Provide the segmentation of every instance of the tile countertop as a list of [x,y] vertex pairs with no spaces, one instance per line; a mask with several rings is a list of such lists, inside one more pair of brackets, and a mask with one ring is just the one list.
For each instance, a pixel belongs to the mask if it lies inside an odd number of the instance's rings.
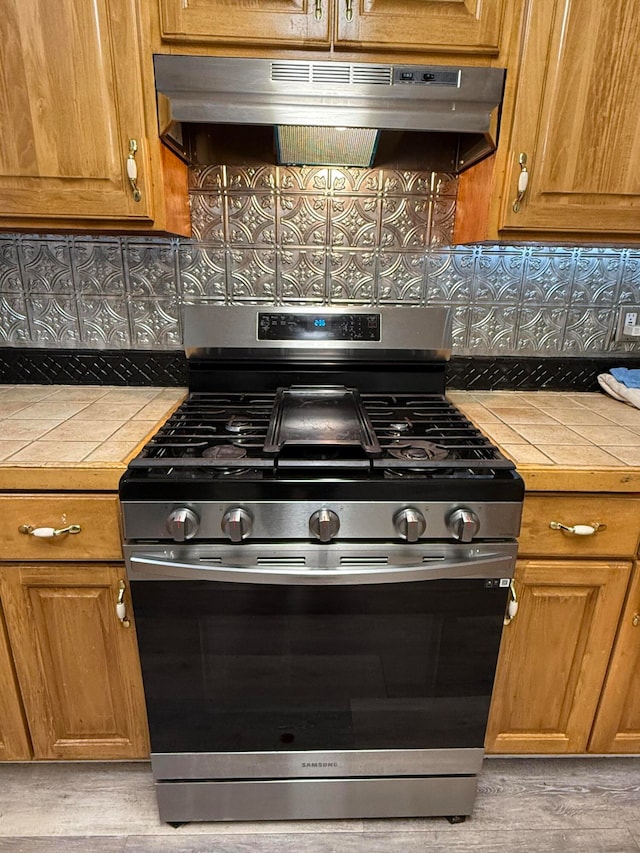
[[[0,385],[0,489],[115,491],[128,461],[184,398],[187,389],[147,387]],[[597,393],[579,392],[449,391],[447,396],[515,462],[530,491],[640,492],[640,410]]]
[[508,456],[516,463],[528,490],[535,491],[640,492],[640,410],[597,392],[578,392],[450,391],[447,396]]
[[0,385],[0,489],[115,491],[128,461],[185,397],[185,388],[35,385]]

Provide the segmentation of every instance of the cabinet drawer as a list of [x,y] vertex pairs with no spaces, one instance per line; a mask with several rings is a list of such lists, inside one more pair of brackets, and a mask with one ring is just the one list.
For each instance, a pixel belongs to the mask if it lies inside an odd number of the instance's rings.
[[[580,557],[588,556],[617,557],[632,557],[636,554],[640,537],[640,499],[625,496],[558,494],[527,494],[524,502],[522,524],[519,540],[519,554],[525,556],[557,556]],[[567,526],[600,524],[607,526],[588,536],[577,535],[550,528],[551,521],[562,523]]]
[[[1,559],[42,561],[55,560],[120,560],[122,557],[118,495],[87,495],[45,494],[39,495],[4,495],[0,497],[0,508],[5,529]],[[45,527],[59,529],[73,524],[81,527],[80,533],[65,534],[51,538],[41,538],[20,532],[19,528],[24,524],[35,528]]]

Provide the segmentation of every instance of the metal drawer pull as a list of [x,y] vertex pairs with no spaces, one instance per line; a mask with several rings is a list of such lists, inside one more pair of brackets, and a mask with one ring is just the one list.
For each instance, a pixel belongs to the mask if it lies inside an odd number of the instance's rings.
[[635,628],[636,627],[640,626],[640,614],[636,613],[633,617],[632,620],[632,624]]
[[129,139],[129,154],[126,163],[127,175],[130,185],[134,202],[141,202],[142,194],[137,185],[137,179],[138,175],[137,168],[137,164],[135,158],[138,148],[137,141],[134,139]]
[[506,626],[510,624],[516,617],[518,610],[519,604],[513,581],[511,581],[509,586],[510,594],[510,599],[507,608],[507,612],[502,623]]
[[551,521],[549,525],[550,528],[556,530],[560,530],[580,536],[589,536],[593,535],[597,532],[606,529],[606,524],[602,524],[597,522],[593,522],[588,525],[580,525],[568,526],[556,521]]
[[518,191],[516,199],[513,203],[512,208],[515,213],[519,212],[521,206],[521,202],[524,196],[528,186],[529,174],[526,164],[527,164],[527,153],[521,152],[518,161],[521,170],[518,179]]
[[76,524],[70,525],[66,527],[57,529],[56,528],[48,527],[33,528],[33,526],[24,524],[19,527],[18,529],[20,533],[27,534],[40,538],[52,538],[60,536],[64,534],[77,534],[81,532],[81,526]]
[[346,0],[346,6],[345,17],[348,22],[351,22],[353,19],[353,0]]
[[127,616],[126,611],[126,606],[124,600],[125,588],[125,583],[123,580],[119,580],[119,590],[116,605],[116,614],[124,628],[130,628],[130,621]]

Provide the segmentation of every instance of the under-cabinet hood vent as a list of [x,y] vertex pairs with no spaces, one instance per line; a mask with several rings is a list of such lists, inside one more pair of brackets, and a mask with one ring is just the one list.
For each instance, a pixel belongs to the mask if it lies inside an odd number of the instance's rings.
[[[333,165],[370,166],[375,164],[460,171],[495,150],[505,71],[497,68],[257,59],[230,57],[157,55],[154,59],[162,139],[190,162],[201,164],[213,162],[275,162],[303,165]],[[344,130],[367,129],[367,134],[354,134],[354,138],[370,140],[368,146],[348,146],[340,135]],[[298,149],[278,143],[284,136],[301,141]],[[272,131],[287,126],[287,133]]]

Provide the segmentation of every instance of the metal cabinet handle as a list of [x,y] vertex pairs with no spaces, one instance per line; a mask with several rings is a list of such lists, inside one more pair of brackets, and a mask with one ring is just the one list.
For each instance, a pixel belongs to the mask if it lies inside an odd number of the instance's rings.
[[597,532],[606,529],[606,524],[595,522],[593,522],[587,525],[583,524],[568,526],[556,521],[552,521],[548,524],[550,528],[556,530],[561,530],[565,532],[580,536],[589,536],[593,535]]
[[132,191],[133,198],[135,202],[141,202],[142,194],[137,185],[137,179],[138,175],[137,168],[137,163],[135,159],[135,156],[138,149],[137,141],[134,139],[129,139],[129,153],[126,164],[127,174]]
[[635,628],[636,627],[640,626],[640,614],[636,613],[635,613],[632,619],[632,624]]
[[124,596],[126,587],[124,580],[119,580],[118,589],[119,589],[116,604],[116,614],[123,627],[129,628],[131,623],[126,614],[126,606],[124,600]]
[[345,15],[347,22],[351,22],[353,18],[353,0],[346,0],[346,10]]
[[509,587],[510,595],[510,599],[507,607],[507,611],[504,618],[503,623],[506,626],[510,624],[515,618],[518,612],[519,604],[513,580],[512,580]]
[[518,192],[512,208],[515,213],[519,212],[521,206],[521,202],[524,196],[528,186],[529,174],[528,170],[526,166],[527,162],[527,154],[523,152],[520,153],[518,161],[521,169],[518,180]]
[[31,525],[23,524],[18,529],[20,533],[31,535],[40,538],[52,538],[66,534],[76,534],[81,532],[81,525],[73,524],[63,528],[41,527],[35,528]]
[[322,0],[315,0],[315,19],[319,21],[322,19],[323,15]]

